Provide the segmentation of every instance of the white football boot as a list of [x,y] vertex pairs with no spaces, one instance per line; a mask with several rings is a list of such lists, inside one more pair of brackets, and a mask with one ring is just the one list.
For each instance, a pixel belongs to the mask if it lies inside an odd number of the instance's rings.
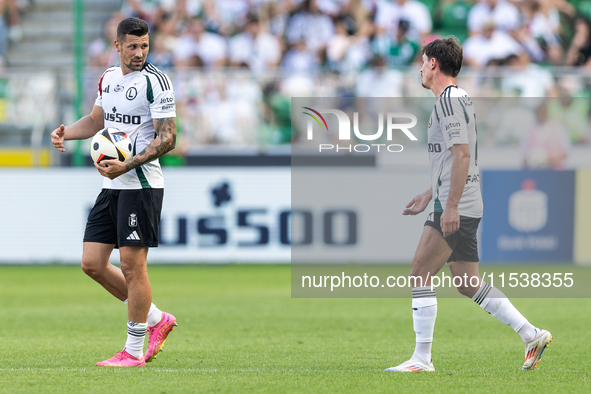
[[533,340],[525,345],[525,361],[522,367],[522,370],[534,370],[541,359],[542,355],[544,351],[549,345],[553,339],[551,333],[545,330],[537,330],[536,335]]
[[434,372],[435,370],[432,361],[428,364],[425,363],[415,358],[411,358],[411,359],[397,366],[386,369],[385,372]]

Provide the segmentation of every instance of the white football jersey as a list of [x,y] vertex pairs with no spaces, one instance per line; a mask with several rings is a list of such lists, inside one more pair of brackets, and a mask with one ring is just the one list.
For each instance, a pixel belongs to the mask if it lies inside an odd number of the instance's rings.
[[[113,127],[125,132],[132,141],[132,155],[139,153],[149,145],[155,138],[155,131],[153,119],[176,117],[175,100],[174,93],[170,79],[153,65],[146,62],[143,70],[123,75],[120,66],[111,67],[104,72],[98,84],[98,93],[94,104],[104,109],[104,127]],[[164,188],[164,184],[162,172],[158,158],[124,174],[112,180],[105,177],[103,183],[103,188],[116,189]]]
[[469,144],[470,160],[469,171],[464,189],[458,207],[459,215],[475,218],[482,217],[483,206],[479,178],[476,122],[475,107],[471,99],[465,91],[455,86],[448,86],[437,100],[430,117],[428,127],[428,146],[430,162],[434,207],[434,212],[444,212],[449,193],[453,155],[449,149],[456,144]]

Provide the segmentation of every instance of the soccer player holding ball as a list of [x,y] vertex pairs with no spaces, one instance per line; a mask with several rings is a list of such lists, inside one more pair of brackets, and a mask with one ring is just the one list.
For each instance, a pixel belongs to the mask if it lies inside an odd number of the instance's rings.
[[[429,215],[411,265],[411,276],[422,278],[413,284],[412,295],[413,324],[416,335],[416,348],[410,360],[385,371],[394,372],[435,371],[430,354],[437,311],[437,298],[429,280],[442,268],[446,261],[454,277],[479,277],[477,241],[477,231],[483,209],[479,178],[475,107],[467,93],[456,85],[455,78],[459,73],[463,58],[462,47],[454,36],[435,40],[423,47],[421,75],[423,87],[432,91],[437,99],[428,123],[428,142],[431,172],[431,188],[413,198],[404,211],[402,215],[416,215],[425,210],[430,201],[434,199],[434,212]],[[470,280],[456,289],[463,295],[469,297],[492,316],[512,328],[519,334],[525,345],[525,361],[521,369],[530,370],[536,367],[545,349],[552,340],[552,336],[548,331],[534,327],[513,305],[500,290],[481,280],[474,286]]]
[[[118,25],[115,47],[120,57],[120,66],[109,67],[100,78],[97,97],[91,113],[69,126],[62,125],[51,133],[52,144],[64,153],[63,141],[89,138],[105,127],[118,129],[130,137],[133,153],[125,160],[100,160],[95,166],[104,179],[102,189],[88,217],[83,242],[82,270],[128,307],[127,339],[124,349],[110,359],[97,363],[97,366],[123,367],[142,366],[153,360],[176,323],[175,317],[158,309],[152,302],[152,293],[147,271],[148,248],[158,246],[158,233],[164,190],[163,176],[158,158],[174,148],[176,139],[176,114],[173,88],[169,78],[146,60],[149,49],[149,27],[142,19],[128,17]],[[114,248],[119,248],[121,268],[109,264],[109,258]],[[149,334],[148,348],[144,355],[144,341],[147,330]]]

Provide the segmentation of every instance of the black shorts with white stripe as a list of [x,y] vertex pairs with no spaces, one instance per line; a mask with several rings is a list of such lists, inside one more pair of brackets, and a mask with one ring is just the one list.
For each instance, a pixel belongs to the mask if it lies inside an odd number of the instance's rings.
[[108,244],[114,244],[116,248],[123,246],[137,246],[158,247],[159,227],[163,199],[164,189],[144,189],[124,190],[104,189],[102,190],[89,214],[84,235],[84,242],[92,242]]

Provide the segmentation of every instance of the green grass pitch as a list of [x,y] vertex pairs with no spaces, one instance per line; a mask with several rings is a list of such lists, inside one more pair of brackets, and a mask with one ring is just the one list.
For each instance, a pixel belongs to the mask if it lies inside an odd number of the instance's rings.
[[404,374],[381,372],[407,359],[414,349],[410,299],[290,299],[290,266],[150,266],[150,273],[155,301],[159,307],[176,315],[180,325],[170,336],[162,353],[143,369],[107,369],[94,367],[95,363],[111,356],[123,346],[126,336],[126,308],[83,274],[78,266],[0,266],[0,393],[86,393],[285,392],[436,393],[441,392],[458,393],[591,392],[590,333],[591,317],[590,299],[513,299],[514,303],[533,324],[549,329],[555,336],[536,371],[520,371],[524,349],[519,337],[510,329],[492,318],[468,299],[440,299],[433,351],[436,373]]

